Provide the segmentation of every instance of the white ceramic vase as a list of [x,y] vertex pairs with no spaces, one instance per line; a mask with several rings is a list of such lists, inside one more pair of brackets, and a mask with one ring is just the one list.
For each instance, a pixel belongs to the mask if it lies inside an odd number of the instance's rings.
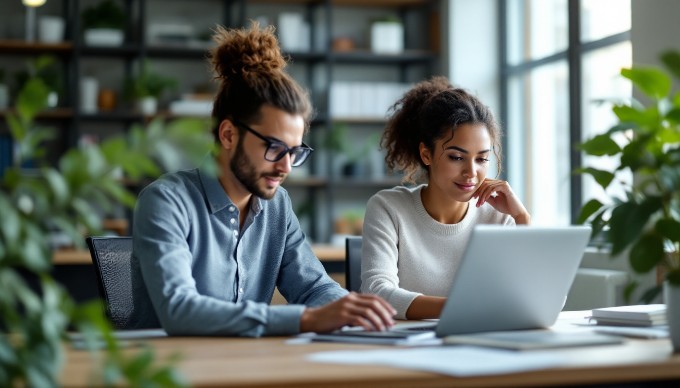
[[141,98],[136,102],[137,106],[137,110],[142,114],[146,116],[151,116],[156,114],[157,110],[158,100],[154,97],[145,97]]
[[673,347],[675,353],[680,353],[680,286],[670,284],[667,280],[664,284],[664,298],[667,308],[667,319],[669,328],[669,332]]

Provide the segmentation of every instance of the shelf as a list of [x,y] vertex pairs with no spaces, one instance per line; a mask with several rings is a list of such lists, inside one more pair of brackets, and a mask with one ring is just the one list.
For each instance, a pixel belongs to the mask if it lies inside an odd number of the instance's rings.
[[113,112],[89,113],[85,114],[81,114],[80,118],[85,121],[92,121],[115,122],[136,121],[140,121],[144,119],[144,116],[138,113],[133,112],[129,111],[111,111]]
[[82,46],[80,53],[82,56],[91,57],[132,57],[140,55],[140,46],[136,44],[125,44],[118,46]]
[[354,125],[385,125],[387,121],[386,118],[372,118],[350,117],[334,117],[333,120],[334,123],[338,123]]
[[191,59],[189,60],[203,59],[207,58],[210,48],[206,47],[199,48],[197,47],[190,47],[182,45],[169,45],[165,46],[161,45],[149,46],[147,49],[147,54],[149,57],[156,58],[183,59]]
[[345,177],[341,178],[337,178],[329,181],[329,186],[333,189],[345,189],[349,190],[365,188],[370,189],[390,188],[401,184],[401,177],[386,177],[382,178],[358,177],[356,178]]
[[70,55],[73,51],[73,46],[71,42],[55,43],[57,44],[52,43],[28,42],[24,40],[8,40],[0,39],[0,54],[32,54],[30,55],[41,54]]
[[[391,7],[395,8],[420,6],[432,3],[432,0],[331,0],[331,5],[336,6],[349,6],[372,7]],[[323,4],[323,0],[249,0],[250,3],[257,4],[280,4],[284,5],[297,4]]]
[[435,59],[435,55],[429,51],[407,50],[401,53],[395,54],[377,54],[370,51],[358,51],[338,52],[332,52],[330,55],[330,61],[340,64],[387,64],[391,65],[398,64],[428,64]]
[[[39,113],[37,116],[37,119],[46,120],[52,119],[57,120],[69,119],[73,117],[74,114],[72,108],[52,108]],[[8,111],[4,111],[0,110],[0,117],[5,117]]]
[[[141,115],[120,93],[125,80],[137,68],[138,62],[148,59],[173,72],[184,93],[211,80],[210,70],[192,75],[196,65],[206,68],[206,61],[215,42],[190,38],[183,41],[147,41],[145,32],[152,24],[177,17],[188,7],[201,14],[213,12],[214,22],[227,26],[248,25],[248,18],[260,13],[275,21],[275,13],[290,11],[313,17],[309,32],[312,44],[310,51],[284,51],[289,71],[309,91],[316,113],[306,138],[321,155],[324,141],[336,123],[348,124],[359,142],[383,129],[387,119],[381,110],[372,117],[334,117],[329,112],[331,82],[387,82],[409,84],[424,76],[431,76],[438,57],[439,40],[433,40],[429,26],[436,26],[438,0],[214,0],[199,2],[176,0],[175,4],[157,9],[149,8],[150,0],[124,0],[125,8],[134,14],[126,32],[126,41],[120,46],[87,46],[75,26],[84,1],[64,0],[60,12],[67,25],[67,36],[74,40],[56,44],[0,39],[0,60],[9,64],[8,69],[19,68],[25,57],[36,57],[44,53],[58,57],[68,93],[63,97],[73,106],[49,110],[37,116],[46,124],[58,128],[63,141],[56,144],[55,155],[77,145],[78,140],[100,127],[123,133],[131,126],[146,125],[152,120],[198,119],[206,122],[206,129],[210,128],[211,116],[207,108],[196,115],[173,114],[167,108],[151,116]],[[326,157],[317,157],[309,167],[309,176],[291,175],[282,186],[300,195],[292,199],[297,208],[301,202],[309,202],[310,220],[305,231],[313,241],[328,242],[332,233],[332,217],[337,207],[346,199],[359,206],[365,205],[365,200],[376,191],[398,185],[401,177],[390,175],[377,179],[366,176],[354,178],[329,176],[338,168],[331,151]],[[373,19],[382,15],[403,19],[409,50],[395,54],[378,54],[367,49],[365,44],[351,51],[332,51],[326,47],[319,48],[315,45],[322,38],[328,40],[335,36],[334,24],[343,23],[342,29],[362,31],[369,27]],[[116,110],[85,113],[78,106],[80,81],[86,76],[96,78],[102,87],[115,89],[119,97]],[[135,192],[150,183],[149,179],[136,180],[122,179],[127,188]],[[3,20],[23,19],[23,7],[15,6]],[[57,257],[77,257],[79,253],[89,262],[88,252],[57,253]],[[356,72],[368,71],[371,76],[355,78]],[[0,121],[8,113],[0,111]],[[339,251],[337,258],[345,255]]]
[[326,186],[328,183],[325,178],[311,177],[306,178],[290,177],[290,176],[283,182],[283,187],[318,187],[318,188]]

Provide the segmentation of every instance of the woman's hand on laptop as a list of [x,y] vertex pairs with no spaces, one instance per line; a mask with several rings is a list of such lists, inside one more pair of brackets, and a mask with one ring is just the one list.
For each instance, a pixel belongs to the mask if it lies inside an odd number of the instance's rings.
[[530,215],[525,207],[515,194],[507,181],[492,179],[486,179],[475,192],[472,197],[478,199],[476,206],[478,207],[487,202],[497,210],[502,213],[512,216],[515,220],[516,224],[530,224]]
[[320,307],[313,308],[309,307],[305,309],[301,317],[300,326],[300,332],[328,332],[339,329],[345,326],[358,326],[370,331],[375,330],[381,331],[391,328],[394,324],[393,316],[397,313],[393,307],[377,295],[352,293],[336,301]]

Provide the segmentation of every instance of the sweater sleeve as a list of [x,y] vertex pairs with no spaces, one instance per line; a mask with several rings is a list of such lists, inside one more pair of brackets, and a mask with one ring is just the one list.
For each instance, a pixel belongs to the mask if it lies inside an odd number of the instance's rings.
[[397,214],[391,209],[401,206],[397,203],[389,203],[379,192],[368,201],[364,222],[362,248],[361,292],[375,294],[381,297],[391,304],[397,312],[396,319],[406,319],[406,311],[414,299],[421,294],[404,289],[399,287],[398,264],[398,232],[399,224],[397,220]]

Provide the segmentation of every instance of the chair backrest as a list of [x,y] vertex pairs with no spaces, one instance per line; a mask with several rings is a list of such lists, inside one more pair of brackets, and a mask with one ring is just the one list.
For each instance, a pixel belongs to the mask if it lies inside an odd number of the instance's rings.
[[111,321],[115,329],[130,329],[130,318],[134,307],[131,269],[132,247],[132,237],[88,237],[86,241],[90,251],[97,277],[100,295],[105,302],[106,314]]
[[362,238],[361,236],[351,236],[346,238],[346,249],[345,272],[346,290],[359,292],[361,287],[361,260]]

